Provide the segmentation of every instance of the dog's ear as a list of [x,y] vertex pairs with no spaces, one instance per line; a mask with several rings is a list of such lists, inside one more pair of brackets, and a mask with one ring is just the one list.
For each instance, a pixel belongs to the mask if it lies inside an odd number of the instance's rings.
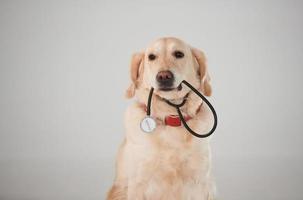
[[130,71],[131,83],[127,90],[126,91],[126,95],[125,93],[126,98],[131,98],[134,96],[136,87],[137,87],[139,76],[141,70],[142,72],[143,65],[144,53],[140,52],[141,53],[137,53],[133,54],[132,59],[131,57]]
[[203,93],[207,96],[211,96],[212,92],[212,88],[210,83],[210,79],[211,80],[208,72],[208,68],[206,62],[206,58],[203,52],[195,48],[191,48],[191,49],[193,56],[197,62],[199,66],[198,72],[200,76],[201,82],[201,88]]

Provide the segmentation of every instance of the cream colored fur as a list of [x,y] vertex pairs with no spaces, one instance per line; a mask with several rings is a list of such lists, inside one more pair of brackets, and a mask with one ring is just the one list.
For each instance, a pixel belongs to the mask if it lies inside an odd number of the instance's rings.
[[[155,41],[143,52],[133,54],[130,71],[132,83],[126,93],[126,97],[131,97],[136,96],[136,100],[133,104],[129,106],[125,114],[125,125],[126,135],[124,141],[120,147],[118,153],[116,167],[116,175],[113,186],[108,193],[107,200],[210,200],[214,199],[215,188],[212,180],[211,171],[211,159],[209,142],[209,138],[199,139],[189,134],[184,127],[172,127],[163,125],[163,120],[165,116],[172,114],[176,114],[176,110],[161,100],[160,96],[176,102],[180,101],[189,90],[185,85],[180,92],[176,90],[167,92],[157,90],[157,85],[155,81],[156,74],[162,70],[169,70],[173,72],[175,76],[175,88],[181,81],[185,79],[207,96],[211,96],[211,91],[210,80],[204,54],[200,51],[175,38],[162,38]],[[198,113],[195,113],[201,104],[201,99],[191,92],[186,103],[182,108],[183,114],[193,117],[188,123],[191,128],[200,133],[207,132],[211,127],[213,122],[211,113],[204,103]],[[142,108],[142,104],[146,104],[149,91],[152,86],[155,90],[152,101],[152,116],[157,119],[157,127],[153,133],[149,134],[142,132],[139,125],[142,119],[146,116],[146,111]],[[171,55],[175,50],[181,50],[185,55],[183,59],[177,59]],[[148,60],[148,54],[153,53],[158,57],[153,61]]]

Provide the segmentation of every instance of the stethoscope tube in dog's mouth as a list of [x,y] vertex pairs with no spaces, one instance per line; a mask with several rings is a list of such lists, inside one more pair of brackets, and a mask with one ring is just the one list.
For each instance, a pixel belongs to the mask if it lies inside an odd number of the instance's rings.
[[[182,88],[181,84],[185,84],[188,87],[202,99],[207,105],[210,109],[213,115],[214,121],[212,128],[208,133],[201,134],[197,133],[190,128],[186,122],[185,118],[184,117],[181,112],[180,108],[186,103],[186,98],[184,98],[182,102],[179,104],[175,104],[166,99],[164,99],[167,104],[171,106],[176,108],[178,114],[181,121],[183,125],[187,130],[190,133],[195,136],[199,138],[205,138],[211,135],[215,130],[217,126],[217,121],[218,121],[216,112],[214,108],[210,102],[196,89],[189,83],[186,81],[184,79],[178,87]],[[156,127],[156,122],[151,116],[151,103],[154,90],[153,86],[150,90],[148,98],[146,114],[148,115],[141,121],[140,126],[143,131],[147,133],[151,133]]]

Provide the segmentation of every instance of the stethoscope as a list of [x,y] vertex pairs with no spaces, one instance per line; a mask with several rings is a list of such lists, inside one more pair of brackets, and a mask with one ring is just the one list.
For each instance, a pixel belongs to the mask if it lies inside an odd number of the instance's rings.
[[[179,104],[175,104],[166,99],[163,100],[169,105],[176,108],[177,112],[182,123],[187,130],[189,132],[193,135],[199,138],[205,138],[211,135],[215,130],[217,126],[217,116],[216,112],[214,108],[208,100],[196,89],[189,83],[187,81],[183,80],[181,83],[185,84],[188,87],[202,99],[207,105],[210,109],[213,115],[214,121],[212,129],[207,133],[203,134],[201,134],[197,133],[190,128],[186,122],[186,121],[183,116],[180,109],[186,102],[187,98],[183,98],[183,101]],[[152,86],[149,93],[148,100],[146,114],[147,116],[142,120],[140,124],[141,130],[147,133],[151,133],[156,127],[156,121],[151,116],[151,103],[154,90]]]

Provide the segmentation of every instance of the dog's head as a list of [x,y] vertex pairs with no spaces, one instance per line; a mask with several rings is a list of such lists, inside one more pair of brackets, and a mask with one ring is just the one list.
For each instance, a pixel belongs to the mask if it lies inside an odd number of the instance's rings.
[[131,79],[132,82],[125,95],[129,98],[133,97],[138,89],[149,89],[153,86],[155,94],[167,99],[176,99],[184,97],[186,93],[188,93],[189,89],[181,86],[181,82],[185,80],[191,83],[195,87],[203,92],[207,96],[211,95],[211,91],[210,79],[207,68],[205,54],[201,51],[191,47],[182,41],[176,38],[160,38],[149,45],[144,52],[136,53],[132,57],[130,69]]

